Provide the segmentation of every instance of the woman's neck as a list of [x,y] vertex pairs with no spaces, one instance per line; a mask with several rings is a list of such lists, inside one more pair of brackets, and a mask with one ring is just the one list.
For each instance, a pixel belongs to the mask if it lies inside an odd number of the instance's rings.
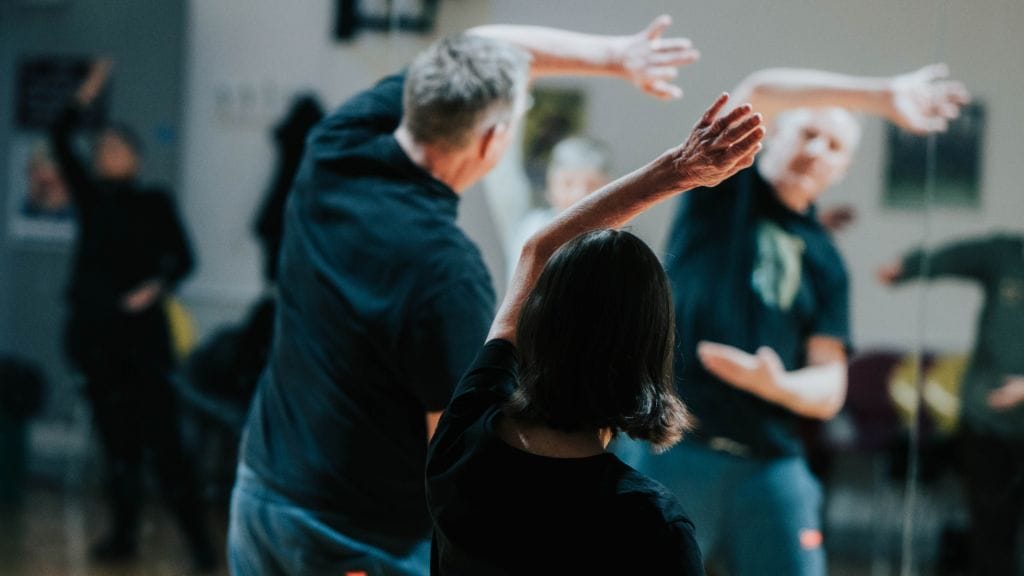
[[583,458],[603,454],[612,436],[610,429],[592,429],[569,432],[553,429],[540,424],[518,420],[502,415],[496,423],[496,432],[503,441],[515,448],[536,455],[555,458]]

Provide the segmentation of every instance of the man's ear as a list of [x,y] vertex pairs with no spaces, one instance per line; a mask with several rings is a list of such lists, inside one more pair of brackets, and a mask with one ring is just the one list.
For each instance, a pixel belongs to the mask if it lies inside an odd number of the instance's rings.
[[500,145],[503,139],[507,137],[509,126],[506,122],[499,122],[489,127],[481,136],[478,145],[478,155],[481,160],[487,159],[496,154],[500,154],[502,150]]

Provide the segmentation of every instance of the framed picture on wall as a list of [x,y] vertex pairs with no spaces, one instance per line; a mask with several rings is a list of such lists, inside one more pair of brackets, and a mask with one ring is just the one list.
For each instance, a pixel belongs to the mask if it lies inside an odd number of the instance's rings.
[[[980,190],[982,147],[986,115],[983,103],[973,103],[962,108],[960,117],[951,122],[946,132],[935,135],[934,188],[931,198],[933,206],[977,208],[982,203]],[[928,199],[928,153],[930,138],[909,134],[891,125],[887,125],[887,139],[886,178],[883,202],[885,206],[896,208],[922,208]]]

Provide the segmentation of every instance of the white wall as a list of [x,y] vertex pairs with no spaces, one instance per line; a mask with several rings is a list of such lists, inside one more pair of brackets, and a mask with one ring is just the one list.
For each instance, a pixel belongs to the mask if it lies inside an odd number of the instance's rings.
[[[258,248],[250,229],[253,216],[269,183],[275,160],[269,132],[274,123],[285,113],[290,94],[302,89],[314,89],[328,108],[334,108],[346,98],[406,64],[432,38],[406,34],[390,38],[378,33],[364,32],[352,43],[341,43],[330,38],[335,2],[328,0],[304,0],[298,3],[273,0],[190,1],[184,143],[183,208],[195,235],[200,264],[184,295],[203,333],[242,314],[262,288]],[[437,34],[453,32],[489,20],[489,5],[486,1],[456,0],[444,2],[438,19]],[[484,212],[477,202],[466,202],[461,211],[476,225]],[[241,104],[237,97],[250,87],[256,96],[252,107]]]
[[[895,74],[941,58],[989,106],[980,210],[943,210],[933,214],[930,242],[998,228],[1021,228],[1024,204],[1013,170],[1024,135],[1024,116],[1018,110],[1024,91],[1022,68],[1024,4],[1018,0],[903,0],[826,1],[786,0],[753,3],[746,0],[721,0],[684,3],[674,0],[443,0],[438,34],[486,22],[534,23],[605,33],[633,32],[663,11],[675,15],[674,31],[689,36],[703,52],[703,59],[680,75],[687,96],[682,102],[664,103],[646,98],[624,83],[601,79],[559,82],[589,89],[588,123],[591,133],[612,145],[617,172],[632,170],[684,136],[705,104],[753,70],[770,66],[805,66],[869,75]],[[267,0],[192,1],[189,41],[184,162],[184,206],[196,236],[202,264],[186,295],[206,328],[238,315],[260,289],[257,252],[248,225],[269,178],[273,160],[267,130],[283,109],[272,110],[272,101],[240,119],[217,112],[217,94],[224,86],[269,85],[279,95],[300,87],[314,86],[331,106],[407,61],[425,42],[410,36],[391,40],[370,33],[348,46],[328,39],[333,3],[325,0],[284,3]],[[872,280],[876,267],[921,240],[925,231],[922,213],[885,209],[881,202],[884,148],[882,123],[868,119],[860,154],[846,181],[824,197],[822,205],[850,203],[859,211],[859,222],[838,239],[852,275],[855,342],[862,347],[887,344],[911,347],[918,335],[920,290],[912,287],[888,292]],[[979,296],[968,287],[940,285],[928,291],[928,344],[947,349],[964,349],[969,343]],[[471,190],[462,206],[462,220],[482,245],[499,287],[503,280],[497,234],[479,193]],[[639,218],[634,229],[660,250],[673,206],[665,206]]]

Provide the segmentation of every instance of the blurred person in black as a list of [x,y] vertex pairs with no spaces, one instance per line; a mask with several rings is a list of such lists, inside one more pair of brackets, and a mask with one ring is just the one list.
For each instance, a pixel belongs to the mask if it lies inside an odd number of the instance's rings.
[[145,449],[153,449],[162,493],[184,532],[197,568],[210,569],[216,565],[216,556],[206,534],[204,509],[191,463],[182,446],[175,393],[166,375],[174,362],[162,297],[192,270],[194,261],[185,232],[169,193],[139,183],[141,140],[125,125],[111,124],[100,130],[94,152],[94,170],[90,170],[75,152],[73,138],[82,116],[104,87],[112,62],[101,59],[95,63],[71,102],[53,126],[51,136],[55,155],[76,206],[79,232],[69,290],[69,314],[65,337],[69,357],[86,378],[86,391],[106,457],[107,486],[111,513],[111,531],[90,550],[95,560],[124,560],[135,556],[142,495],[142,466]]
[[348,101],[313,130],[287,204],[279,276],[275,333],[268,364],[260,381],[243,438],[229,531],[229,558],[234,574],[307,574],[357,572],[372,574],[426,574],[431,526],[425,500],[423,475],[428,441],[454,387],[486,335],[494,313],[494,289],[478,249],[456,225],[459,198],[499,162],[529,104],[528,81],[534,76],[585,74],[619,77],[658,97],[679,97],[680,89],[671,83],[677,68],[698,58],[687,39],[660,38],[670,21],[664,16],[640,33],[622,36],[598,36],[530,26],[486,26],[436,42],[400,74],[386,78]]
[[264,260],[264,279],[272,283],[276,281],[280,247],[283,234],[285,204],[295,176],[299,168],[305,146],[306,139],[311,129],[324,117],[324,110],[318,99],[312,94],[302,94],[295,97],[286,115],[273,129],[273,139],[277,152],[277,164],[270,188],[267,191],[254,223],[253,229],[261,244]]

